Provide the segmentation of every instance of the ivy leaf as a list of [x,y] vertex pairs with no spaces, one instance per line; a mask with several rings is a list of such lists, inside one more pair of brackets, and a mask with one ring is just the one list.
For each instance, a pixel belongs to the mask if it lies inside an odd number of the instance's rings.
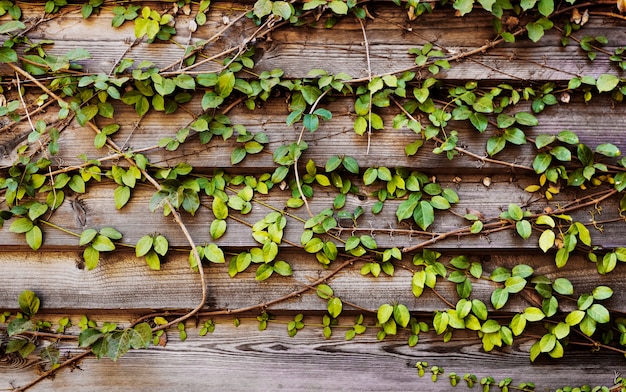
[[611,91],[615,89],[619,83],[619,78],[612,74],[603,74],[598,77],[596,82],[596,86],[599,92],[607,92]]
[[544,27],[540,24],[536,22],[531,22],[526,25],[526,27],[529,39],[534,42],[537,42],[543,37],[544,33]]
[[405,327],[409,324],[410,318],[411,318],[410,313],[406,305],[401,304],[397,304],[393,310],[394,318],[395,322],[404,328]]
[[342,301],[337,297],[331,297],[328,302],[327,309],[330,315],[334,318],[336,318],[341,314],[342,310]]
[[552,286],[554,290],[558,293],[562,295],[571,295],[575,292],[573,286],[569,280],[565,278],[558,278],[553,282]]
[[284,261],[276,261],[273,266],[275,272],[282,276],[291,276],[293,273],[293,271],[289,263],[288,263]]
[[500,136],[493,136],[488,139],[487,146],[487,151],[490,156],[492,156],[498,153],[503,150],[506,144],[506,140],[504,137]]
[[247,152],[245,148],[241,147],[237,147],[232,151],[231,156],[231,165],[235,165],[239,163],[245,159]]
[[31,317],[36,314],[39,310],[40,306],[40,300],[34,292],[30,290],[23,290],[18,297],[18,305],[21,311],[29,317]]
[[150,250],[145,256],[146,262],[150,269],[155,270],[160,270],[160,260],[157,254],[154,250]]
[[222,237],[226,231],[227,225],[226,221],[222,219],[214,219],[210,226],[210,232],[212,239],[216,240]]
[[492,304],[496,310],[500,309],[505,305],[508,300],[509,292],[506,290],[502,288],[497,288],[492,292],[491,299]]
[[137,242],[135,250],[136,250],[136,257],[140,257],[146,255],[152,248],[154,242],[154,238],[151,236],[148,235],[144,236]]
[[539,246],[541,250],[545,253],[550,249],[551,249],[554,244],[556,236],[554,232],[550,229],[544,231],[541,235],[539,239]]
[[414,220],[422,230],[426,230],[434,221],[434,212],[433,208],[429,202],[422,200],[417,205],[414,210],[413,215]]
[[130,345],[133,349],[148,348],[152,340],[152,330],[149,324],[145,322],[143,322],[128,330],[129,335],[130,337],[129,341]]
[[2,47],[0,49],[0,63],[7,63],[16,62],[18,61],[18,57],[16,51],[10,48]]
[[255,280],[259,281],[263,281],[269,278],[273,274],[274,270],[272,265],[270,264],[261,264],[256,271]]
[[339,0],[334,0],[329,3],[328,2],[328,6],[335,14],[340,15],[345,15],[347,14],[349,9],[347,4],[343,1]]
[[267,15],[269,15],[272,11],[272,2],[269,0],[259,0],[255,2],[254,7],[254,15],[258,18],[262,18]]
[[117,186],[114,192],[114,200],[116,209],[120,209],[124,207],[128,202],[130,198],[131,194],[130,188],[127,186]]
[[608,323],[610,320],[610,314],[606,307],[600,304],[594,304],[587,310],[587,314],[594,320],[599,323]]
[[113,251],[115,248],[115,246],[111,240],[111,239],[103,235],[99,234],[98,234],[92,243],[91,246],[95,249],[102,252]]
[[523,220],[516,222],[516,229],[518,234],[524,239],[528,239],[532,233],[532,227],[530,223],[526,220]]
[[168,241],[164,236],[160,235],[159,235],[154,238],[153,244],[153,248],[156,253],[164,257],[168,250],[168,245],[169,247]]
[[596,147],[596,152],[602,155],[609,157],[618,157],[622,154],[621,153],[618,147],[613,144],[609,143],[603,143],[605,144],[601,144]]
[[84,250],[83,254],[83,258],[85,262],[85,266],[88,270],[92,270],[98,265],[99,261],[99,256],[100,252],[91,246],[89,246]]
[[27,244],[34,250],[38,250],[41,246],[42,245],[43,237],[41,229],[37,226],[33,226],[32,229],[27,232],[25,236]]
[[384,324],[386,322],[390,319],[394,312],[394,308],[392,305],[388,304],[384,304],[379,307],[379,308],[377,312],[377,317],[378,321],[380,324]]
[[464,16],[466,14],[471,12],[473,7],[474,1],[475,0],[455,0],[453,7],[459,12],[460,16]]

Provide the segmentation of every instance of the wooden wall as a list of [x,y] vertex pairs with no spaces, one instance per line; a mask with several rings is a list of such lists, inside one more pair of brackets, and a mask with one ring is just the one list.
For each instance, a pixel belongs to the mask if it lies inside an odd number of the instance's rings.
[[[514,346],[485,354],[475,334],[457,332],[447,345],[433,332],[421,335],[417,347],[408,348],[406,332],[377,342],[374,316],[366,311],[367,333],[346,342],[340,327],[326,340],[319,325],[327,304],[310,290],[266,309],[277,317],[263,333],[257,327],[258,308],[236,316],[227,312],[270,301],[306,287],[330,273],[340,260],[325,271],[313,256],[286,242],[279,252],[294,268],[294,276],[257,282],[252,271],[230,279],[225,265],[205,265],[209,300],[198,318],[187,322],[188,338],[183,343],[172,330],[166,346],[133,351],[117,362],[89,357],[35,386],[32,390],[308,390],[437,391],[449,389],[446,378],[436,383],[417,376],[415,362],[425,361],[461,375],[470,372],[479,376],[512,377],[515,383],[534,381],[541,392],[567,385],[612,385],[614,371],[624,371],[624,356],[607,351],[593,352],[587,348],[569,348],[565,359],[529,361],[527,353],[535,338],[518,339]],[[45,244],[39,252],[31,252],[21,236],[9,232],[7,223],[0,231],[0,308],[15,311],[19,293],[27,288],[39,294],[48,319],[70,314],[75,324],[83,313],[95,319],[126,324],[147,313],[167,311],[174,315],[197,306],[200,296],[200,277],[188,270],[188,242],[170,217],[148,211],[153,188],[140,185],[126,208],[115,212],[112,181],[105,180],[82,195],[71,195],[49,221],[75,233],[93,227],[113,226],[124,234],[122,243],[133,244],[144,235],[159,231],[177,250],[158,271],[151,271],[132,251],[103,255],[97,269],[85,270],[76,238],[45,226]],[[374,2],[367,7],[372,16],[365,24],[373,74],[409,69],[415,64],[407,49],[431,42],[447,50],[450,55],[484,49],[452,65],[441,77],[449,81],[476,80],[482,85],[508,84],[535,87],[547,82],[565,84],[574,76],[615,72],[606,55],[587,62],[576,44],[561,46],[559,31],[551,30],[537,45],[523,38],[514,44],[487,45],[494,37],[491,15],[475,11],[470,18],[455,17],[449,7],[409,22],[404,9],[384,2]],[[310,145],[301,162],[311,159],[320,164],[337,154],[355,157],[361,167],[407,167],[436,177],[438,184],[456,189],[461,201],[431,228],[433,233],[445,233],[468,224],[459,215],[478,210],[487,218],[496,218],[509,203],[526,203],[533,212],[586,195],[579,190],[565,190],[551,203],[523,190],[537,181],[533,172],[502,166],[466,155],[451,160],[431,153],[433,145],[428,144],[415,156],[407,157],[403,147],[417,138],[409,129],[375,131],[368,153],[368,141],[352,130],[354,97],[340,97],[328,104],[334,118],[303,138]],[[130,106],[114,107],[122,128],[113,138],[120,145],[144,152],[152,164],[170,167],[183,161],[206,173],[222,168],[238,174],[273,172],[272,150],[298,139],[298,130],[284,124],[288,112],[284,99],[272,99],[252,113],[240,104],[229,113],[233,123],[243,124],[251,132],[266,132],[270,141],[265,151],[231,168],[230,158],[235,142],[215,140],[205,146],[192,139],[174,152],[152,147],[160,137],[170,137],[203,111],[197,98],[172,116],[151,112],[141,120]],[[84,21],[78,11],[65,12],[27,32],[30,40],[54,39],[47,52],[61,54],[78,47],[88,48],[93,58],[80,62],[88,73],[109,73],[115,62],[124,57],[151,61],[163,68],[181,57],[184,45],[211,36],[250,5],[215,1],[207,23],[192,34],[189,30],[190,17],[179,15],[176,26],[181,47],[164,43],[125,45],[133,34],[131,22],[117,29],[111,28],[111,6],[104,7],[100,15]],[[361,25],[352,17],[346,17],[330,30],[318,25],[279,28],[257,43],[255,72],[281,68],[288,78],[304,78],[310,69],[323,68],[332,73],[345,72],[355,78],[368,78],[368,64]],[[580,294],[604,283],[616,291],[606,305],[617,311],[626,311],[626,282],[622,265],[612,274],[601,276],[583,254],[572,256],[565,269],[555,270],[553,253],[543,254],[537,246],[538,232],[525,242],[508,230],[480,237],[452,236],[428,244],[446,257],[467,253],[489,273],[499,266],[531,265],[539,275],[568,277]],[[356,260],[327,281],[346,304],[341,325],[351,325],[354,315],[394,301],[406,304],[414,314],[426,320],[447,305],[432,291],[417,299],[411,294],[411,251],[396,266],[395,277],[363,277],[359,272],[363,262]],[[579,93],[541,113],[539,125],[527,131],[528,137],[571,129],[589,146],[610,142],[625,150],[623,107],[602,96],[586,104]],[[398,224],[394,213],[399,201],[388,202],[380,216],[368,213],[376,200],[365,186],[359,195],[348,195],[346,211],[361,206],[366,212],[357,227],[338,233],[344,239],[353,233],[371,233],[381,248],[408,248],[433,238],[408,225]],[[251,214],[230,219],[227,234],[216,243],[230,253],[258,245],[251,236],[250,226],[274,209],[282,211],[292,192],[285,190],[259,196]],[[593,205],[574,213],[574,219],[592,225],[596,219],[604,234],[592,229],[594,245],[608,249],[625,245],[626,227],[620,217],[617,197],[603,202],[601,216]],[[62,132],[59,154],[52,158],[56,166],[81,165],[80,153],[94,160],[108,153],[94,148],[92,130],[73,122]],[[606,50],[626,46],[625,22],[617,18],[592,14],[584,35],[610,37]],[[25,121],[0,131],[0,168],[6,173],[31,130]],[[36,359],[25,361],[8,358],[0,364],[0,389],[23,385],[38,375]],[[244,17],[204,52],[208,56],[239,45],[256,27]],[[210,242],[211,208],[201,208],[195,216],[182,216],[197,244]],[[465,121],[455,124],[465,149],[483,158],[488,134],[477,134]],[[536,151],[531,143],[510,150],[503,159],[520,166],[530,167]],[[310,203],[314,214],[332,205],[334,194],[320,187]],[[290,339],[285,324],[297,313],[304,313],[308,326]],[[473,295],[488,303],[496,282],[475,280]],[[503,317],[521,311],[530,304],[519,296],[505,306]],[[295,221],[287,226],[285,240],[299,245],[301,229]],[[218,324],[214,333],[201,338],[198,327],[210,316]],[[443,281],[438,288],[440,296],[456,301],[455,285]],[[41,15],[41,6],[19,3],[28,18]],[[392,106],[381,111],[389,125],[398,108]],[[2,81],[15,77],[11,68],[1,65]],[[77,353],[75,341],[61,343],[64,352]],[[51,107],[36,118],[56,118],[56,109]],[[213,72],[218,66],[210,61],[196,71]],[[288,212],[301,219],[309,218],[304,208]],[[148,3],[166,10],[172,4]],[[235,316],[242,321],[238,328],[232,324]]]

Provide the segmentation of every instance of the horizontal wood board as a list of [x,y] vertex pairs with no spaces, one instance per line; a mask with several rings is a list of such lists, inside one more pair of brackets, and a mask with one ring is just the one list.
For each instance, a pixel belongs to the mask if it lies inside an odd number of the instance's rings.
[[[485,354],[475,334],[458,333],[448,345],[432,332],[424,336],[416,348],[408,348],[405,334],[377,342],[372,319],[367,333],[347,343],[339,327],[330,340],[324,340],[320,326],[304,328],[295,338],[288,338],[285,325],[295,313],[305,313],[307,322],[319,324],[327,304],[311,290],[266,309],[279,316],[266,332],[259,332],[254,318],[259,309],[246,313],[239,328],[232,327],[232,316],[218,316],[216,333],[199,338],[197,325],[188,322],[189,338],[182,343],[172,331],[167,346],[132,352],[117,362],[87,358],[76,369],[62,371],[31,390],[200,390],[403,390],[440,391],[449,389],[446,377],[435,383],[416,376],[415,361],[426,360],[451,372],[537,382],[538,392],[568,385],[596,384],[611,385],[614,371],[624,371],[624,360],[620,354],[569,347],[566,360],[529,362],[528,351],[535,339],[518,339],[513,347]],[[162,233],[177,250],[167,258],[160,271],[152,271],[130,251],[104,255],[94,271],[85,270],[77,238],[43,226],[46,245],[38,252],[29,252],[22,237],[0,228],[0,310],[16,310],[18,293],[27,288],[41,294],[44,311],[77,317],[86,313],[104,321],[128,322],[144,312],[165,311],[176,315],[199,304],[201,279],[188,268],[188,243],[170,217],[148,211],[153,188],[139,185],[127,207],[112,214],[114,184],[107,179],[84,195],[72,194],[50,221],[78,233],[87,228],[115,227],[125,234],[122,243],[132,245],[145,234]],[[495,164],[464,155],[451,160],[431,154],[436,144],[429,140],[415,156],[407,157],[403,146],[419,138],[410,129],[391,129],[392,118],[401,111],[394,106],[378,110],[387,126],[368,139],[353,132],[354,97],[333,97],[333,102],[321,105],[333,111],[333,118],[314,133],[305,132],[304,139],[310,146],[299,161],[314,160],[322,173],[324,163],[334,155],[354,156],[361,167],[406,167],[434,176],[442,186],[456,189],[462,202],[452,208],[458,215],[475,210],[494,220],[511,203],[527,204],[531,212],[540,212],[549,204],[522,190],[536,180],[531,172]],[[242,124],[251,132],[265,132],[271,140],[263,152],[232,167],[229,156],[237,143],[215,139],[203,146],[194,135],[175,152],[150,147],[160,138],[172,136],[203,112],[199,103],[203,92],[199,88],[193,100],[173,116],[150,113],[141,120],[130,106],[115,105],[122,129],[112,139],[129,150],[143,150],[152,164],[167,167],[185,161],[209,176],[217,168],[233,173],[256,174],[274,170],[271,152],[297,139],[301,128],[286,126],[287,97],[271,100],[252,113],[239,104],[229,114],[234,124]],[[87,47],[94,57],[80,62],[87,72],[108,73],[121,57],[152,61],[161,68],[178,62],[185,46],[211,36],[244,11],[240,3],[214,2],[209,21],[188,39],[190,17],[177,17],[179,49],[172,44],[128,45],[134,35],[131,22],[113,30],[109,6],[99,16],[84,21],[78,11],[64,14],[27,33],[32,40],[54,39],[55,44],[46,48],[49,53],[63,54],[77,47]],[[473,11],[471,21],[440,9],[411,23],[400,9],[383,1],[369,5],[366,27],[373,74],[410,69],[414,64],[408,50],[430,42],[451,55],[479,49],[495,38],[490,15]],[[478,80],[482,87],[503,83],[538,86],[551,81],[564,86],[571,77],[614,72],[615,67],[603,56],[588,62],[575,42],[562,47],[559,33],[552,29],[537,45],[527,41],[501,45],[452,64],[453,68],[438,75],[445,81]],[[347,17],[331,29],[324,29],[323,20],[302,28],[283,28],[257,41],[255,72],[283,68],[288,78],[302,78],[315,67],[367,79],[368,70],[361,24]],[[613,310],[626,312],[624,273],[622,264],[611,274],[602,277],[581,253],[571,257],[565,269],[555,270],[553,252],[544,255],[537,247],[538,231],[526,242],[508,230],[480,237],[450,237],[427,246],[445,253],[443,259],[466,253],[483,264],[486,275],[498,266],[531,265],[537,274],[570,279],[579,295],[605,283],[616,292],[605,304]],[[206,265],[208,300],[202,312],[234,311],[285,296],[327,275],[341,260],[324,270],[311,254],[285,242],[278,257],[291,263],[295,276],[255,282],[253,269],[230,279],[225,265]],[[429,289],[417,300],[410,289],[413,268],[410,254],[396,264],[395,277],[362,277],[359,271],[365,260],[358,260],[327,281],[345,303],[345,324],[351,324],[351,315],[395,301],[406,304],[413,313],[427,318],[447,305]],[[591,147],[610,141],[626,152],[621,105],[615,105],[607,98],[596,98],[588,105],[580,95],[572,95],[570,103],[560,102],[540,115],[538,126],[524,130],[530,138],[570,129]],[[368,213],[376,199],[370,195],[373,187],[362,187],[359,196],[348,196],[345,211],[361,206],[366,212],[355,229],[346,221],[340,239],[353,234],[373,234],[380,248],[413,246],[434,237],[396,219],[394,212],[400,201],[388,201],[380,216]],[[602,203],[602,214],[592,205],[573,215],[589,227],[595,244],[608,249],[626,245],[624,225],[615,200]],[[93,130],[73,122],[62,130],[59,155],[52,158],[54,167],[82,164],[79,153],[96,160],[111,152],[93,147]],[[12,165],[30,130],[26,121],[0,132],[0,170]],[[583,34],[609,37],[608,52],[625,45],[623,21],[593,14]],[[36,364],[1,358],[0,389],[24,384],[37,375]],[[249,226],[229,218],[227,234],[217,242],[229,255],[256,246]],[[222,38],[206,46],[203,55],[209,57],[227,49],[237,49],[256,27],[245,17]],[[491,129],[482,135],[464,123],[453,123],[448,129],[458,129],[462,148],[483,158]],[[197,244],[210,243],[209,224],[215,217],[203,206],[195,216],[182,215]],[[531,142],[495,157],[511,163],[530,167],[536,150]],[[430,229],[436,234],[467,226],[469,222],[447,212],[437,212],[438,222]],[[506,317],[536,303],[537,298],[529,294],[512,299],[500,313]],[[310,207],[315,214],[331,206],[334,194],[318,186]],[[273,190],[270,197],[257,195],[259,201],[282,211],[291,192]],[[473,296],[487,303],[496,283],[473,279]],[[256,202],[250,215],[233,215],[251,225],[273,210]],[[300,222],[290,218],[284,238],[299,245]],[[443,298],[457,301],[455,285],[441,281],[436,289]],[[567,190],[555,202],[571,200],[602,188],[587,192]],[[21,4],[27,17],[39,17],[40,5]],[[220,69],[220,63],[208,62],[193,71],[208,72]],[[51,107],[37,117],[54,121],[57,109]],[[11,69],[0,64],[2,79],[15,76]],[[103,168],[127,163],[117,159],[103,161]],[[62,352],[76,352],[75,343],[62,343]],[[562,300],[559,310],[566,313],[575,305]],[[303,209],[289,212],[304,220],[309,216]],[[172,4],[149,2],[152,7],[167,10]],[[446,101],[445,86],[436,93]],[[592,224],[599,220],[603,235]],[[17,99],[14,90],[6,96]]]
[[[541,360],[531,365],[526,354],[533,339],[520,339],[514,346],[495,353],[483,353],[475,335],[460,332],[448,343],[442,346],[441,337],[432,333],[420,334],[420,342],[413,349],[407,346],[404,333],[378,342],[373,327],[351,341],[345,341],[343,335],[346,328],[336,328],[331,339],[325,339],[317,326],[304,327],[293,339],[286,337],[286,324],[290,319],[278,317],[264,332],[259,332],[255,320],[242,318],[240,327],[235,328],[230,317],[217,317],[215,333],[200,337],[193,325],[188,325],[188,338],[182,343],[175,332],[169,333],[166,347],[132,351],[117,362],[87,358],[72,370],[65,370],[35,386],[32,391],[64,391],[68,389],[88,389],[92,391],[119,390],[148,391],[165,388],[174,391],[193,390],[262,391],[307,391],[322,390],[345,391],[399,391],[416,390],[428,392],[477,390],[480,384],[469,390],[463,382],[452,389],[447,377],[452,371],[461,376],[467,373],[473,373],[479,378],[491,376],[498,381],[511,376],[514,385],[530,381],[535,382],[537,391],[548,391],[562,386],[613,385],[614,369],[622,369],[623,359],[618,355],[607,352],[593,353],[588,350],[574,347],[569,359],[557,361]],[[32,379],[35,366],[15,360],[9,369],[0,367],[0,388],[24,384]],[[429,366],[442,366],[446,373],[434,384],[430,379]],[[419,378],[414,364],[425,359],[429,365],[425,377]],[[63,351],[76,352],[71,342],[60,344]],[[311,324],[319,323],[319,316],[304,317]],[[345,316],[340,323],[349,327],[353,320]]]

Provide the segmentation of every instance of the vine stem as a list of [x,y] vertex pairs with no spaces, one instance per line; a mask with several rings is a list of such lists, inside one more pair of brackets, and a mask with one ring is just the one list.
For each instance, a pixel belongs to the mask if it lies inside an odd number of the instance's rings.
[[[372,72],[370,52],[369,48],[369,44],[364,23],[362,19],[358,18],[362,32],[364,40],[364,44],[366,53],[367,66],[368,76],[368,82],[371,83],[372,79]],[[373,93],[370,87],[369,89],[368,115],[368,128],[367,147],[366,154],[369,154],[370,149],[371,145],[372,121],[372,105]]]
[[[248,312],[259,309],[265,309],[271,306],[285,301],[303,294],[328,280],[345,268],[361,258],[362,257],[351,257],[342,263],[329,273],[315,281],[309,284],[304,285],[304,287],[281,297],[262,303],[234,309],[226,309],[202,312],[198,312],[197,316],[207,317],[238,314]],[[162,312],[154,314],[143,316],[133,322],[133,325],[160,315],[164,315]],[[167,313],[166,315],[176,315],[179,313]]]
[[57,371],[62,368],[72,364],[90,355],[92,350],[89,350],[70,358],[63,362],[57,367],[49,370],[43,373],[38,377],[27,384],[21,387],[12,390],[16,392],[21,392],[25,391],[38,383],[43,380],[52,375]]
[[[175,220],[191,247],[191,251],[197,262],[199,275],[201,280],[201,299],[199,304],[192,310],[186,314],[166,324],[155,327],[152,331],[156,331],[168,328],[191,317],[202,309],[206,303],[207,295],[206,279],[202,265],[201,259],[194,241],[192,237],[178,212],[171,203],[170,200],[166,199],[166,205],[170,210]],[[64,100],[50,90],[31,75],[19,67],[15,66],[14,64],[8,63],[10,67],[30,80],[45,91],[59,102],[66,104]],[[144,169],[140,169],[143,176],[159,191],[162,189],[160,184]],[[121,153],[120,147],[109,137],[107,137],[107,144],[119,153]],[[102,131],[90,121],[86,124],[98,134]],[[136,164],[131,158],[125,158],[131,165],[136,166]]]
[[[299,173],[298,166],[299,156],[294,157],[294,174],[296,182],[297,188],[304,203],[307,211],[310,216],[315,217],[311,210],[308,203],[307,199],[303,192],[300,178]],[[327,89],[318,97],[309,110],[309,114],[311,114],[316,110],[317,106],[321,100],[331,89]],[[304,134],[304,124],[301,128],[299,136],[296,144],[301,144]]]
[[[534,171],[534,169],[530,167],[513,163],[498,160],[478,155],[472,152],[457,146],[453,149],[460,153],[474,158],[484,163],[485,162],[506,166],[515,169],[522,169],[528,171]],[[419,121],[403,107],[394,97],[389,97],[393,102],[411,121]],[[436,137],[431,138],[440,144],[444,141]]]

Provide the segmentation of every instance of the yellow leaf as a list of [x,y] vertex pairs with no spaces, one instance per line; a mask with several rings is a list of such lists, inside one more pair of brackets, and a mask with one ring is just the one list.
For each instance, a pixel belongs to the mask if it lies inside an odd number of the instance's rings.
[[538,185],[530,185],[523,189],[527,192],[532,193],[537,191],[541,189],[542,188]]

